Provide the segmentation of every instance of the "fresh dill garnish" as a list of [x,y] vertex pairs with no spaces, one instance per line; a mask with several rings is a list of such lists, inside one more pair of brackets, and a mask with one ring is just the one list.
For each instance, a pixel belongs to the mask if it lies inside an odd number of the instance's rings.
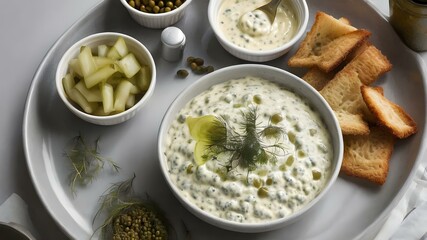
[[99,239],[168,239],[168,228],[170,225],[159,209],[148,197],[145,200],[135,197],[132,186],[135,178],[135,173],[133,177],[122,182],[116,183],[109,187],[100,198],[101,204],[99,209],[95,215],[93,221],[103,213],[107,213],[107,216],[103,223],[94,233],[92,237],[99,231],[101,231]]
[[72,193],[76,195],[76,186],[84,186],[91,182],[99,173],[102,168],[103,168],[105,163],[108,163],[117,173],[120,167],[110,159],[106,158],[100,155],[99,150],[99,138],[97,138],[93,145],[88,144],[80,134],[73,138],[72,141],[71,148],[67,151],[65,151],[65,155],[70,161],[72,165],[72,171],[69,176],[69,183]]
[[[270,121],[268,125],[264,127],[257,124],[257,108],[251,107],[246,112],[242,112],[242,117],[243,121],[239,123],[240,131],[232,128],[227,122],[225,117],[221,116],[217,117],[212,115],[208,115],[197,118],[187,117],[187,123],[191,135],[196,141],[194,153],[195,160],[198,165],[204,164],[206,161],[218,159],[219,155],[229,156],[225,166],[227,173],[237,166],[239,166],[250,171],[256,170],[257,165],[277,162],[278,149],[284,152],[284,147],[278,141],[285,131],[277,126],[273,126]],[[273,138],[278,140],[273,144],[264,144],[266,138]]]

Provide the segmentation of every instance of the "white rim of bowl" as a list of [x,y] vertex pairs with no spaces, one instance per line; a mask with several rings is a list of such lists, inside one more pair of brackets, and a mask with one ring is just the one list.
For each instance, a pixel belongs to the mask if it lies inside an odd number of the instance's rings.
[[[67,106],[80,114],[86,118],[89,118],[95,120],[111,120],[122,117],[126,115],[130,112],[138,108],[140,105],[145,104],[145,101],[152,95],[154,91],[154,87],[156,83],[156,66],[153,58],[151,53],[141,42],[134,38],[128,35],[122,33],[114,32],[101,32],[103,33],[98,33],[87,36],[73,44],[68,49],[63,55],[60,60],[58,64],[55,76],[56,85],[57,91],[60,97]],[[83,46],[85,42],[89,39],[97,37],[114,37],[118,38],[120,36],[129,41],[133,42],[140,47],[147,53],[148,65],[152,65],[151,74],[151,80],[149,88],[142,97],[135,105],[128,109],[120,113],[112,115],[104,116],[100,116],[89,114],[81,110],[72,104],[65,94],[62,83],[63,82],[58,79],[62,79],[63,76],[60,76],[59,70],[59,66],[62,66],[66,60],[66,56],[73,54],[76,47]]]
[[164,17],[175,14],[175,13],[183,11],[187,5],[189,5],[192,0],[187,0],[179,7],[169,12],[159,13],[146,13],[136,9],[130,6],[128,2],[125,0],[120,0],[127,10],[132,12],[133,13],[152,18],[154,18],[157,16],[161,17],[160,16]]
[[208,8],[208,18],[211,26],[216,36],[220,38],[223,43],[229,48],[234,48],[245,54],[253,56],[263,56],[272,54],[283,51],[291,46],[301,39],[302,36],[306,30],[308,23],[309,17],[309,13],[308,6],[305,0],[298,0],[302,4],[304,15],[304,19],[302,19],[299,30],[290,41],[279,47],[272,49],[260,51],[250,50],[240,47],[229,42],[229,40],[223,36],[223,34],[220,29],[219,30],[216,21],[218,12],[217,11],[215,16],[214,11],[214,2],[223,1],[225,0],[210,0]]
[[[338,148],[333,146],[334,150],[333,161],[338,161],[325,187],[318,195],[307,204],[289,216],[259,223],[240,223],[218,217],[212,214],[202,210],[191,201],[182,196],[177,186],[171,181],[168,171],[169,167],[163,153],[164,145],[164,137],[167,133],[166,124],[164,120],[171,117],[171,109],[175,108],[178,100],[192,91],[197,86],[209,80],[212,75],[206,75],[202,77],[197,81],[185,88],[173,101],[168,108],[163,118],[159,129],[158,138],[158,154],[162,173],[173,193],[180,202],[185,202],[185,207],[189,207],[191,212],[200,218],[197,214],[205,216],[203,220],[213,225],[226,229],[239,232],[263,232],[265,228],[270,227],[269,229],[276,229],[280,227],[283,222],[287,222],[291,223],[296,220],[299,216],[305,213],[313,207],[317,202],[323,198],[335,182],[339,174],[343,156],[343,138],[338,121],[331,108],[324,98],[313,87],[297,76],[289,72],[279,68],[267,65],[259,64],[240,64],[216,70],[213,74],[219,74],[239,68],[255,68],[279,72],[298,81],[312,92],[317,100],[321,102],[325,109],[332,118],[332,122],[331,126],[336,130],[338,136],[334,136],[331,129],[329,130],[331,135],[331,141],[338,140]],[[252,228],[252,231],[241,231],[245,228]],[[309,102],[313,105],[313,100]],[[323,122],[325,120],[322,115]]]

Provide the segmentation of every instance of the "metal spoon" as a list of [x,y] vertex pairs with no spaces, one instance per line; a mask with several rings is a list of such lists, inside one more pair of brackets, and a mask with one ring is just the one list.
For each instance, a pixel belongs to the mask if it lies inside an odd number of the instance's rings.
[[254,10],[259,10],[265,12],[271,23],[273,23],[274,22],[277,11],[278,6],[281,1],[282,0],[271,0],[270,2]]

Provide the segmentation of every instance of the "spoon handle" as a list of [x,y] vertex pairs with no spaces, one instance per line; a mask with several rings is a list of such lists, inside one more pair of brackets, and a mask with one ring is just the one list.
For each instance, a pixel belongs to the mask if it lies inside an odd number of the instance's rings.
[[271,23],[273,23],[277,12],[278,5],[280,4],[281,0],[271,0],[269,3],[262,6],[256,9],[259,10],[260,10],[266,13]]

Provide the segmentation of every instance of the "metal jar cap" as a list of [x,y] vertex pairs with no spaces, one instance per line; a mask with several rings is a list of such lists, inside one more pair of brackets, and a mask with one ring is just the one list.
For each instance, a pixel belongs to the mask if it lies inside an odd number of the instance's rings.
[[165,60],[170,61],[175,61],[179,60],[182,56],[183,50],[185,46],[186,40],[186,38],[184,34],[179,28],[175,27],[169,27],[165,29],[164,29],[161,35],[162,49],[162,55]]

